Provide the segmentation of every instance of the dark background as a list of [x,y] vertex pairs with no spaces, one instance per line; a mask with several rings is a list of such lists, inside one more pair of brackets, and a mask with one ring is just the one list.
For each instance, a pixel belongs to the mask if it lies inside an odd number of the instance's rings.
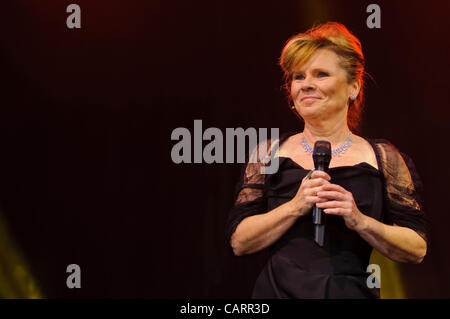
[[[368,82],[362,135],[387,139],[413,158],[425,185],[425,201],[431,224],[431,247],[423,264],[403,266],[409,297],[450,298],[450,257],[447,237],[450,218],[448,203],[448,121],[450,113],[449,96],[449,3],[440,1],[377,1],[381,8],[381,29],[368,29],[366,8],[371,1],[311,1],[256,2],[208,1],[44,1],[2,1],[0,8],[0,202],[1,212],[46,296],[54,298],[84,297],[193,298],[248,297],[260,266],[259,256],[234,257],[224,237],[224,227],[228,211],[233,203],[233,190],[239,176],[240,164],[174,164],[171,159],[171,131],[183,126],[193,132],[194,118],[203,120],[203,128],[278,127],[283,132],[302,129],[302,124],[291,114],[281,87],[281,72],[277,62],[284,43],[290,36],[306,30],[314,23],[330,20],[343,23],[361,40],[367,61],[367,70],[374,80]],[[66,288],[66,266],[72,263],[80,264],[82,272],[82,289]],[[82,29],[66,28],[66,8],[71,2],[81,5]]]

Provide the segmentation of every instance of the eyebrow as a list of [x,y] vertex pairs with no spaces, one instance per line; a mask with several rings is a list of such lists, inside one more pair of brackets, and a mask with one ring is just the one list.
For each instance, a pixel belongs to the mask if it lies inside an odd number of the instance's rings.
[[[323,68],[313,68],[315,69],[310,70],[314,72],[319,71],[328,72],[332,72]],[[299,74],[304,72],[302,71],[296,71],[292,73],[294,75]]]

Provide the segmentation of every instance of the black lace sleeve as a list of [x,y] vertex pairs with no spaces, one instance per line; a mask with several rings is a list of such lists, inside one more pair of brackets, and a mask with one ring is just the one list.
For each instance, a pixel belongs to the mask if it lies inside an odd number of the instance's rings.
[[258,144],[256,148],[253,150],[249,160],[244,167],[241,173],[240,179],[236,186],[234,205],[229,212],[228,218],[225,231],[228,242],[230,242],[231,237],[241,221],[247,217],[268,212],[267,211],[267,199],[265,195],[264,188],[265,176],[264,169],[270,159],[271,153],[278,140],[274,141],[268,140],[259,144]]
[[375,144],[380,156],[381,167],[385,181],[385,223],[388,224],[401,226],[410,228],[417,232],[428,244],[429,232],[429,224],[424,209],[422,199],[423,185],[415,166],[410,157],[399,151],[390,143],[384,140],[377,140],[379,141]]

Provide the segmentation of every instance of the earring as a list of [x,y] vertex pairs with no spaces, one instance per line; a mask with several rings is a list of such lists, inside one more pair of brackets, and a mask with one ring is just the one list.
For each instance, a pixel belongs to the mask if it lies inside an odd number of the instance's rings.
[[295,105],[291,105],[291,109],[294,110],[295,110]]
[[352,100],[355,100],[356,99],[356,95],[354,93],[351,97]]

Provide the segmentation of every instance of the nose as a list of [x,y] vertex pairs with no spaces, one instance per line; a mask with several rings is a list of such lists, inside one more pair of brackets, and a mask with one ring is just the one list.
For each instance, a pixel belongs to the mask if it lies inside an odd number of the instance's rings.
[[315,89],[315,85],[310,76],[306,76],[304,80],[302,81],[301,88],[302,91],[310,91],[314,89]]

